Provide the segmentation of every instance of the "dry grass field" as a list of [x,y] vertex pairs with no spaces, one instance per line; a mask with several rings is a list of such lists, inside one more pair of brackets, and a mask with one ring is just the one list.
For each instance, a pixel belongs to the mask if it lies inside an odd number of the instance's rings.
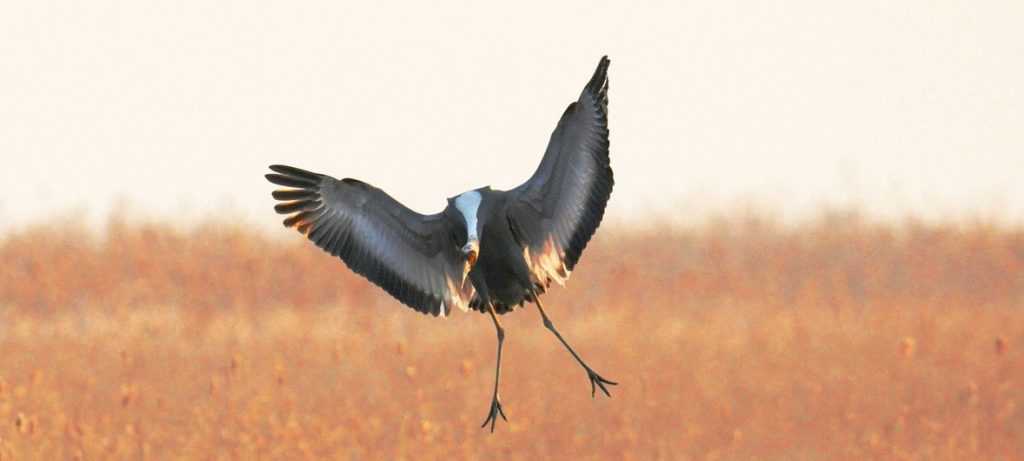
[[102,234],[69,220],[55,220],[0,235],[0,460],[21,459],[571,459],[1024,459],[1024,227],[991,224],[876,224],[852,214],[837,213],[800,225],[783,225],[757,215],[709,220],[700,226],[641,230],[607,226],[599,231],[566,289],[552,289],[544,304],[561,331],[599,373],[620,383],[610,397],[591,397],[586,376],[542,323],[532,306],[503,317],[507,328],[501,395],[509,419],[492,434],[479,428],[489,406],[495,346],[494,328],[487,316],[457,312],[449,319],[428,318],[401,306],[293,233],[269,235],[219,221],[184,229],[163,223],[112,221]]

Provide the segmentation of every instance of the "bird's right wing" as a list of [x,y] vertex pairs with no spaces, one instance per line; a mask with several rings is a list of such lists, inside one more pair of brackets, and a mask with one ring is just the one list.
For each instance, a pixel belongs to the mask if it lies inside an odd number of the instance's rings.
[[329,176],[282,165],[274,165],[270,167],[277,174],[267,174],[266,178],[272,183],[291,188],[273,191],[273,197],[282,202],[275,206],[277,213],[290,215],[284,222],[285,227],[294,227],[325,251],[342,259],[349,268],[382,288],[395,298],[419,312],[445,316],[455,307],[466,310],[474,292],[471,283],[464,283],[464,263],[445,225],[441,214],[423,215],[409,209],[381,190],[363,182],[349,178],[338,180]]

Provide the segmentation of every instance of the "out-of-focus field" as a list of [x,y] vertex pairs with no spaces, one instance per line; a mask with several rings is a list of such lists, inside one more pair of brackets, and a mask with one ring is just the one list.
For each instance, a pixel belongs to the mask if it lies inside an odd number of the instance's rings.
[[503,317],[508,331],[500,393],[510,422],[500,421],[493,435],[479,428],[489,406],[495,347],[495,332],[487,316],[457,312],[449,319],[428,318],[400,305],[295,234],[272,237],[219,221],[183,230],[164,224],[115,221],[100,235],[68,220],[43,223],[0,237],[0,459],[224,458],[555,459],[555,455],[614,459],[885,458],[940,459],[1019,458],[1024,456],[1024,228],[980,223],[878,225],[849,214],[834,214],[796,227],[757,217],[716,218],[696,227],[629,230],[607,226],[599,231],[566,288],[554,288],[544,299],[556,326],[599,373],[622,384],[592,399],[586,376],[541,322],[533,306]]

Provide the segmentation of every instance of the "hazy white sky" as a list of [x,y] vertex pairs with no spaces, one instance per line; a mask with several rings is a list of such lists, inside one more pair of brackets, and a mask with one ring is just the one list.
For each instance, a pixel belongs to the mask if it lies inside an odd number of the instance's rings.
[[752,201],[796,217],[829,206],[859,204],[876,215],[1024,217],[1024,2],[879,1],[875,2],[574,2],[452,3],[194,1],[150,2],[100,0],[91,2],[3,2],[0,7],[0,154],[3,173],[0,219],[7,227],[81,209],[93,220],[128,205],[129,215],[202,217],[226,212],[269,227],[278,223],[263,175],[269,163],[283,163],[372,183],[421,212],[438,212],[446,197],[486,184],[509,189],[526,179],[537,164],[560,113],[579,93],[601,55],[611,56],[610,122],[616,186],[609,215],[620,220],[667,212],[696,217]]

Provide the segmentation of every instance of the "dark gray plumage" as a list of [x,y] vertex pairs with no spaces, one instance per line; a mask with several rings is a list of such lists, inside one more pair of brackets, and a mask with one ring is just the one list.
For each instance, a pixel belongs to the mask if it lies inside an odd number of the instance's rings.
[[289,215],[283,224],[297,229],[325,251],[342,259],[351,270],[367,278],[403,303],[424,314],[447,315],[456,307],[490,313],[498,333],[498,354],[494,394],[488,419],[492,432],[497,415],[504,416],[497,394],[504,329],[497,317],[528,301],[536,303],[546,325],[562,342],[588,373],[594,394],[598,386],[608,395],[605,384],[615,384],[594,373],[559,334],[540,305],[539,295],[553,282],[564,283],[601,221],[614,184],[609,155],[607,56],[603,58],[577,101],[569,105],[556,126],[540,164],[529,180],[508,192],[482,187],[448,199],[448,206],[437,214],[423,215],[411,210],[378,188],[354,179],[340,179],[279,164],[270,167],[275,173],[265,175],[270,182],[290,188],[273,192],[276,212]]
[[292,215],[284,221],[285,226],[295,227],[322,249],[342,259],[351,269],[384,289],[395,298],[418,311],[435,315],[446,315],[452,306],[460,305],[472,295],[452,283],[457,280],[462,281],[464,258],[452,245],[451,233],[455,231],[443,212],[435,215],[422,215],[409,209],[381,190],[355,179],[338,180],[328,176],[282,165],[269,167],[279,174],[267,174],[267,179],[273,183],[299,189],[274,191],[274,198],[285,201],[275,206],[276,212]]

